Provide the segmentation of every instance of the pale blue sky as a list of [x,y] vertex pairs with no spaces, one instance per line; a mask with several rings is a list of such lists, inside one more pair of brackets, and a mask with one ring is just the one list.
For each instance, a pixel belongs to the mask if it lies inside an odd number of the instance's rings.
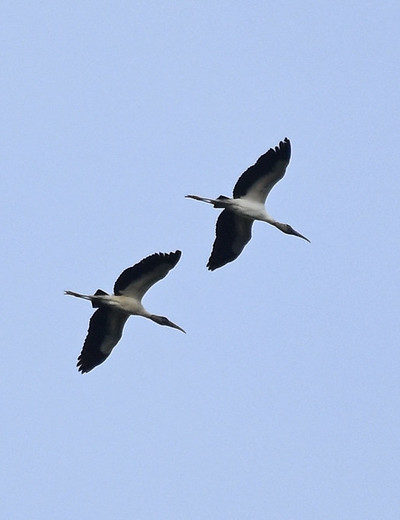
[[[4,2],[2,7],[1,142],[3,268],[2,273],[2,487],[4,519],[220,520],[395,520],[400,509],[399,330],[399,14],[398,2],[150,2],[42,2]],[[118,273],[150,253],[182,249],[182,258],[175,270],[146,296],[145,305],[153,312],[165,315],[188,331],[187,336],[140,318],[129,319],[121,342],[106,363],[82,377],[75,366],[91,313],[90,304],[63,296],[63,290],[111,290]],[[292,160],[284,180],[270,193],[268,212],[311,238],[311,245],[256,222],[252,240],[238,260],[212,273],[204,268],[211,249],[217,210],[183,198],[188,192],[206,196],[229,195],[239,174],[286,135],[292,142]]]

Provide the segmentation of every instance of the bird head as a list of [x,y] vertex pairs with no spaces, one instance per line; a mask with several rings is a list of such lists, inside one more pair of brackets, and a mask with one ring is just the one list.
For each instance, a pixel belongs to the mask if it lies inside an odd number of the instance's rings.
[[310,240],[295,230],[288,224],[282,224],[278,223],[277,227],[283,232],[287,234],[293,235],[301,238],[309,242],[310,242]]
[[151,314],[150,319],[153,321],[159,324],[159,325],[168,326],[179,330],[183,332],[184,333],[186,333],[186,331],[177,325],[172,322],[167,318],[162,316],[152,315]]

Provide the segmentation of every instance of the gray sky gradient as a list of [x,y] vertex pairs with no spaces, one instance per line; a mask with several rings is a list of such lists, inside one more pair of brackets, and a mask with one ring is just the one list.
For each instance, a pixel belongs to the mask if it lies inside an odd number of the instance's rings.
[[[399,7],[397,2],[127,2],[43,2],[4,2],[3,7],[1,105],[2,241],[3,245],[2,296],[2,490],[5,519],[111,519],[395,520],[399,510],[399,230]],[[75,368],[92,310],[89,303],[62,296],[64,288],[88,293],[100,288],[110,291],[119,272],[150,253],[183,250],[181,263],[144,298],[147,309],[165,315],[188,331],[187,336],[138,317],[129,318],[122,340],[107,362],[83,377]],[[189,193],[207,196],[229,195],[240,173],[285,135],[292,140],[292,159],[285,177],[268,198],[268,212],[310,238],[310,244],[261,223],[254,224],[252,240],[237,261],[209,274],[205,267],[211,248],[217,211],[183,197]]]

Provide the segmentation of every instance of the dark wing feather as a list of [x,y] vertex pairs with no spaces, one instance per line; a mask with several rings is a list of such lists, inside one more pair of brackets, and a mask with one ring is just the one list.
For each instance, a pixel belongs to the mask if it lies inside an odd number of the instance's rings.
[[81,353],[78,358],[77,366],[79,371],[83,373],[88,372],[98,365],[105,361],[122,336],[123,327],[129,315],[113,309],[108,308],[104,306],[95,311],[90,320],[88,332]]
[[230,211],[226,208],[220,215],[217,220],[216,227],[216,238],[214,242],[212,252],[207,264],[208,269],[212,271],[236,259],[240,254],[245,246],[251,240],[251,232],[253,221],[239,216]]
[[266,198],[273,187],[284,175],[290,160],[291,152],[291,147],[289,139],[285,138],[277,147],[270,149],[258,159],[256,163],[250,167],[241,175],[236,184],[233,191],[234,198],[247,197],[262,203],[265,203]]
[[113,292],[117,295],[131,296],[140,300],[151,286],[166,276],[171,269],[177,264],[181,256],[181,251],[178,250],[170,253],[156,253],[144,259],[135,265],[124,270],[115,283]]

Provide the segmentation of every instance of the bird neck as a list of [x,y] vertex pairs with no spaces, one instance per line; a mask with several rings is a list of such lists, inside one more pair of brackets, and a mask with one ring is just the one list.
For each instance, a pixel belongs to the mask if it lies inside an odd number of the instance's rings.
[[270,215],[267,212],[264,204],[257,204],[256,209],[255,207],[256,211],[257,214],[255,218],[258,220],[274,225],[275,225],[276,222],[274,218]]
[[277,227],[281,224],[278,222],[272,217],[267,213],[265,211],[265,215],[262,219],[262,221],[266,222]]

